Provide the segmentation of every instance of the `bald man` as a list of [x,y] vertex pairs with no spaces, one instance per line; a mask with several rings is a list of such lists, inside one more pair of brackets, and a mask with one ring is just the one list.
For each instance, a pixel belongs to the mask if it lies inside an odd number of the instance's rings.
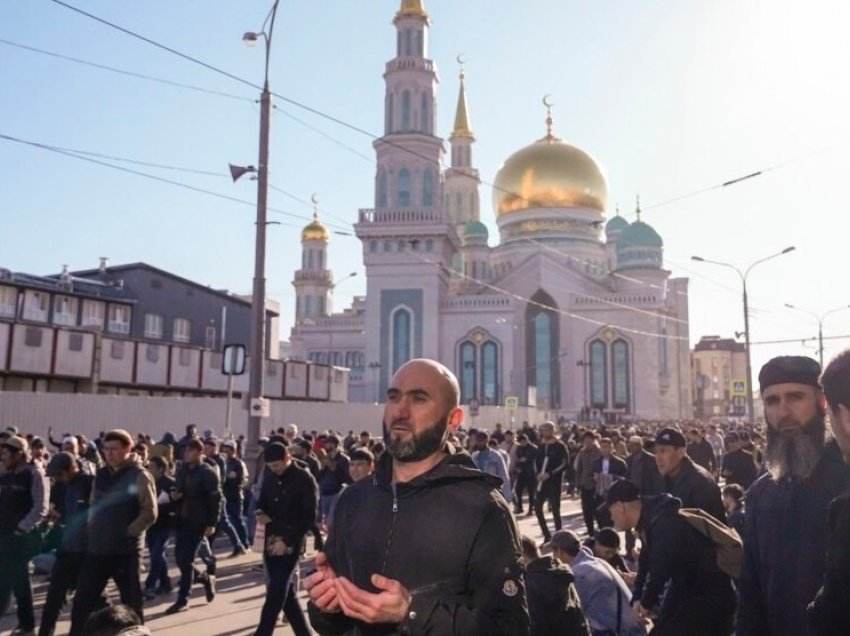
[[397,371],[388,390],[383,422],[386,449],[372,478],[360,480],[342,491],[325,553],[317,555],[317,571],[306,580],[311,621],[318,634],[378,634],[407,633],[521,635],[530,633],[520,546],[516,525],[500,492],[501,480],[477,469],[468,455],[455,452],[446,440],[462,423],[458,381],[452,372],[434,360],[418,359],[409,361]]

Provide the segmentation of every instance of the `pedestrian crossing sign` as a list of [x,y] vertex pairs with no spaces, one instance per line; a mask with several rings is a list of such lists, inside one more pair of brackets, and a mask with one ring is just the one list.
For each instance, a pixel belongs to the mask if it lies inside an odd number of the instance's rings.
[[519,400],[517,396],[506,396],[505,399],[505,408],[511,410],[516,410],[519,404]]
[[736,380],[731,380],[730,385],[730,392],[732,396],[745,396],[747,392],[746,387],[746,380],[742,379]]

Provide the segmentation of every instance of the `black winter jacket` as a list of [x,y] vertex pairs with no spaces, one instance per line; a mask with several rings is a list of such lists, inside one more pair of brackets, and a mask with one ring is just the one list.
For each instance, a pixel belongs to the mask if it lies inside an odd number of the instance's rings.
[[530,563],[527,568],[526,577],[531,633],[535,636],[589,636],[590,632],[583,614],[574,582],[574,576],[569,566],[561,564],[548,555]]
[[723,458],[723,465],[721,474],[725,479],[727,484],[738,484],[746,491],[757,478],[757,471],[754,459],[752,454],[742,449],[727,453]]
[[256,510],[261,510],[272,519],[265,527],[266,537],[280,536],[288,547],[300,551],[304,536],[315,523],[318,500],[318,490],[316,482],[310,473],[293,462],[281,475],[274,474],[270,469],[265,473]]
[[60,550],[67,553],[85,553],[87,545],[87,524],[88,514],[94,481],[94,476],[80,472],[75,477],[73,481],[67,484],[63,484],[64,488],[61,517],[59,523],[62,532]]
[[506,636],[529,635],[529,619],[517,527],[500,492],[501,480],[476,469],[470,457],[447,448],[447,456],[427,473],[407,483],[392,484],[392,458],[385,454],[373,479],[363,479],[345,489],[338,500],[326,552],[333,571],[372,593],[376,592],[369,579],[375,572],[399,581],[413,595],[407,618],[400,625],[366,624],[339,613],[322,613],[309,604],[312,626],[324,636],[345,634],[364,635],[412,634]]
[[217,470],[202,460],[199,464],[183,463],[176,477],[177,489],[183,496],[178,502],[177,523],[195,527],[216,527],[222,511],[222,494],[219,477]]
[[656,605],[668,582],[669,584],[659,616],[659,623],[685,610],[694,624],[712,622],[717,619],[716,613],[724,612],[727,623],[731,625],[735,604],[735,594],[731,579],[718,569],[716,557],[716,549],[711,540],[697,530],[678,514],[682,506],[679,500],[666,494],[642,498],[643,507],[637,529],[643,544],[639,559],[638,576],[635,582],[634,600],[639,600],[644,607],[649,609]]
[[639,486],[640,491],[643,496],[650,496],[662,493],[664,490],[663,480],[658,470],[654,455],[642,448],[638,453],[630,455],[625,460],[628,468],[627,473],[627,478]]
[[830,534],[827,555],[827,563],[822,586],[808,610],[809,628],[809,636],[845,636],[850,624],[850,494],[845,494],[833,501],[829,508],[829,528]]
[[682,507],[689,508],[699,508],[725,523],[726,515],[723,505],[720,491],[712,475],[702,467],[694,463],[689,457],[685,455],[676,476],[668,475],[664,477],[665,492],[682,501]]

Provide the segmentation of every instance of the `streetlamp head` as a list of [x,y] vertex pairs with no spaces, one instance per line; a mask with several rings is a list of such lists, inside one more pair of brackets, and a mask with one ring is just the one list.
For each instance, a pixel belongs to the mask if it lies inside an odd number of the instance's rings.
[[699,262],[704,262],[704,258],[703,258],[699,256],[693,256],[692,255],[691,260]]
[[258,42],[259,38],[262,33],[252,32],[245,32],[242,37],[242,41],[248,46],[253,46]]
[[795,309],[797,308],[792,304],[788,303],[786,303],[784,305],[786,308]]
[[358,275],[358,273],[356,272],[352,272],[348,275],[351,277],[354,277]]
[[790,246],[786,248],[780,253],[785,254],[786,254],[795,250],[796,249],[795,246]]

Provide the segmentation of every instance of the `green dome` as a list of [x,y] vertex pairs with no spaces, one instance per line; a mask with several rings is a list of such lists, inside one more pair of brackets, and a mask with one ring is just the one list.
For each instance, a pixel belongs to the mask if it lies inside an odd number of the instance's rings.
[[644,247],[663,248],[663,241],[660,235],[649,225],[641,221],[636,221],[632,223],[623,231],[618,240],[618,245],[620,248],[639,247]]
[[611,234],[613,232],[621,232],[629,227],[629,223],[623,217],[618,214],[610,219],[606,224],[605,229],[607,234]]
[[478,236],[489,237],[489,231],[486,225],[480,221],[475,220],[470,222],[465,225],[463,233],[464,236]]

